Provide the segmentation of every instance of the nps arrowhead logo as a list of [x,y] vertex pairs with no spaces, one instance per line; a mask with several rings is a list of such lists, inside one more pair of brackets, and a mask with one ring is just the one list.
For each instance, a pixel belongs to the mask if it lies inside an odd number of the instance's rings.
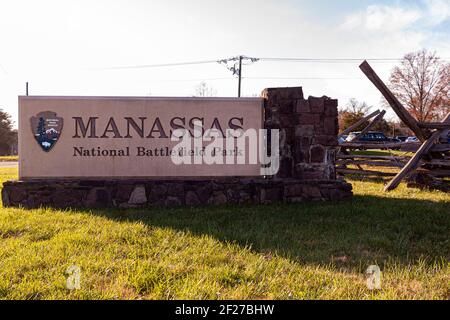
[[47,111],[38,113],[36,116],[31,117],[30,121],[33,134],[40,147],[47,152],[51,150],[58,140],[60,136],[63,126],[63,118],[57,116],[56,112]]

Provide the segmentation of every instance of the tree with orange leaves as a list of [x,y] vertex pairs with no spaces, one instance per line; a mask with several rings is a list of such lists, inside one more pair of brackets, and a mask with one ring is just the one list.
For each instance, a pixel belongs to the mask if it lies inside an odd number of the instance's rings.
[[404,56],[399,66],[396,66],[392,71],[389,82],[389,87],[399,100],[418,121],[423,122],[441,120],[450,110],[450,63],[445,63],[434,53],[429,53],[425,50],[417,52],[411,53]]

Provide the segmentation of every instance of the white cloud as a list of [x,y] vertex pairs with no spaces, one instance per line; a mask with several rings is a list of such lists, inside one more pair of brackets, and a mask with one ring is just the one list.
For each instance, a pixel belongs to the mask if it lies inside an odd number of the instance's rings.
[[[345,39],[348,51],[358,52],[358,55],[366,57],[401,57],[406,53],[426,48],[432,51],[436,50],[441,57],[450,57],[450,48],[447,44],[448,32],[440,31],[434,29],[438,21],[442,22],[444,17],[448,17],[446,6],[443,5],[442,0],[424,0],[425,8],[410,4],[406,6],[394,5],[371,5],[362,10],[355,11],[346,16],[338,29],[339,39]],[[348,86],[345,82],[334,83],[335,93],[348,98],[353,94],[358,100],[364,100],[377,107],[380,100],[380,93],[371,84],[363,85],[364,81],[355,84],[358,88]],[[394,64],[373,64],[374,68],[383,80],[387,80]],[[393,115],[393,111],[389,110],[389,116]],[[445,0],[446,4],[450,1]]]
[[421,9],[418,7],[404,7],[397,5],[393,6],[385,5],[370,5],[364,10],[347,15],[341,27],[344,30],[349,30],[362,28],[368,31],[395,32],[395,31],[421,27],[423,28],[435,26],[446,21],[450,18],[450,0],[423,0],[426,9]]
[[363,28],[370,31],[376,31],[393,32],[404,29],[412,25],[422,18],[422,13],[416,9],[408,9],[396,6],[376,5],[370,5],[363,11],[357,12],[347,16],[342,26],[342,29],[347,30],[358,28]]
[[427,3],[430,18],[429,19],[429,23],[433,25],[437,25],[445,21],[450,18],[450,0],[425,0],[426,5]]

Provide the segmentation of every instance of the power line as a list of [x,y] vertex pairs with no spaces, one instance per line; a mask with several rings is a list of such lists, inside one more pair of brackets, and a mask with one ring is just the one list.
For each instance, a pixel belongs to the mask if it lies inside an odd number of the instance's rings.
[[289,58],[283,57],[285,58],[279,57],[263,57],[265,58],[260,58],[261,60],[282,61],[302,61],[309,62],[334,61],[332,62],[339,61],[362,61],[366,60],[371,61],[394,61],[401,60],[401,58]]
[[252,79],[272,80],[362,80],[365,78],[359,77],[244,77],[244,79],[249,79],[254,80]]
[[[316,63],[350,63],[361,62],[365,60],[372,62],[379,63],[389,63],[401,61],[404,59],[402,58],[293,58],[271,57],[266,57],[264,58],[258,58],[262,61],[288,62],[293,62]],[[444,61],[450,60],[450,58],[439,58]]]
[[159,82],[195,82],[210,81],[229,80],[233,80],[236,78],[224,77],[218,77],[216,78],[203,78],[185,79],[158,79]]
[[200,61],[180,62],[172,63],[156,64],[140,65],[118,66],[108,67],[94,68],[97,69],[109,70],[126,69],[138,69],[149,68],[168,67],[175,66],[192,65],[207,64],[212,63],[216,63],[219,61],[215,60],[203,60],[205,61]]
[[[180,62],[156,64],[129,65],[127,66],[117,66],[93,68],[94,69],[112,70],[127,69],[136,69],[153,68],[179,66],[217,63],[224,64],[229,70],[233,72],[233,75],[239,75],[239,69],[238,65],[240,57],[242,57],[243,66],[247,60],[250,64],[259,61],[288,62],[318,63],[348,63],[361,62],[365,60],[377,63],[388,63],[401,61],[404,58],[311,58],[289,57],[271,57],[253,58],[244,56],[236,56],[231,58],[212,60],[194,61]],[[226,66],[230,62],[234,63],[234,65],[230,67]],[[450,58],[439,58],[445,61],[450,60]]]
[[[284,62],[305,63],[351,63],[360,62],[366,60],[378,63],[389,63],[401,61],[401,58],[326,58],[274,57],[265,57],[261,58],[251,57],[240,55],[229,58],[218,60],[208,60],[198,61],[180,62],[159,64],[139,65],[121,66],[102,68],[101,69],[106,70],[137,69],[167,67],[205,64],[218,63],[225,66],[233,75],[238,77],[238,89],[237,96],[241,97],[242,71],[243,65],[248,65],[260,61]],[[341,77],[245,77],[245,79],[256,80],[360,80],[363,78]],[[199,79],[199,81],[218,80],[223,80],[227,78],[215,78],[211,79]],[[191,80],[186,79],[179,82],[198,81],[193,79]]]
[[[217,60],[210,60],[179,62],[156,64],[148,64],[121,66],[117,66],[94,68],[90,68],[96,70],[111,70],[155,68],[181,66],[207,64],[218,63],[224,65],[233,75],[238,77],[238,97],[241,97],[241,85],[242,79],[261,80],[361,80],[364,78],[358,77],[244,77],[242,75],[242,69],[244,65],[252,64],[259,61],[280,62],[309,63],[351,63],[360,62],[365,60],[377,63],[389,63],[401,61],[404,58],[313,58],[291,57],[261,57],[263,58],[249,57],[241,55],[233,57]],[[230,80],[230,78],[211,78],[209,79],[197,79],[163,80],[164,81],[172,81],[177,82],[226,80]],[[450,60],[450,58],[439,58],[444,61]],[[5,69],[1,66],[0,64],[0,69]]]

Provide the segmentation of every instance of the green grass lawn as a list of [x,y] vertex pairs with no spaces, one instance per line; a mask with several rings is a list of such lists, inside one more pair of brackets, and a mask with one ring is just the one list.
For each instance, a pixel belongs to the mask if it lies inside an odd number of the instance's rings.
[[412,152],[397,150],[354,150],[350,152],[350,154],[359,155],[375,155],[386,156],[411,157],[415,154]]
[[[284,204],[261,206],[233,206],[168,209],[65,211],[47,209],[29,210],[0,207],[0,298],[7,299],[279,299],[450,299],[450,194],[407,189],[403,184],[393,193],[382,193],[383,181],[364,181],[352,180],[355,195],[352,201],[337,203]],[[365,270],[371,264],[378,264],[382,271],[381,290],[370,290],[366,287]],[[66,289],[67,267],[75,265],[81,268],[81,290]],[[16,178],[16,169],[0,169],[0,180]]]

